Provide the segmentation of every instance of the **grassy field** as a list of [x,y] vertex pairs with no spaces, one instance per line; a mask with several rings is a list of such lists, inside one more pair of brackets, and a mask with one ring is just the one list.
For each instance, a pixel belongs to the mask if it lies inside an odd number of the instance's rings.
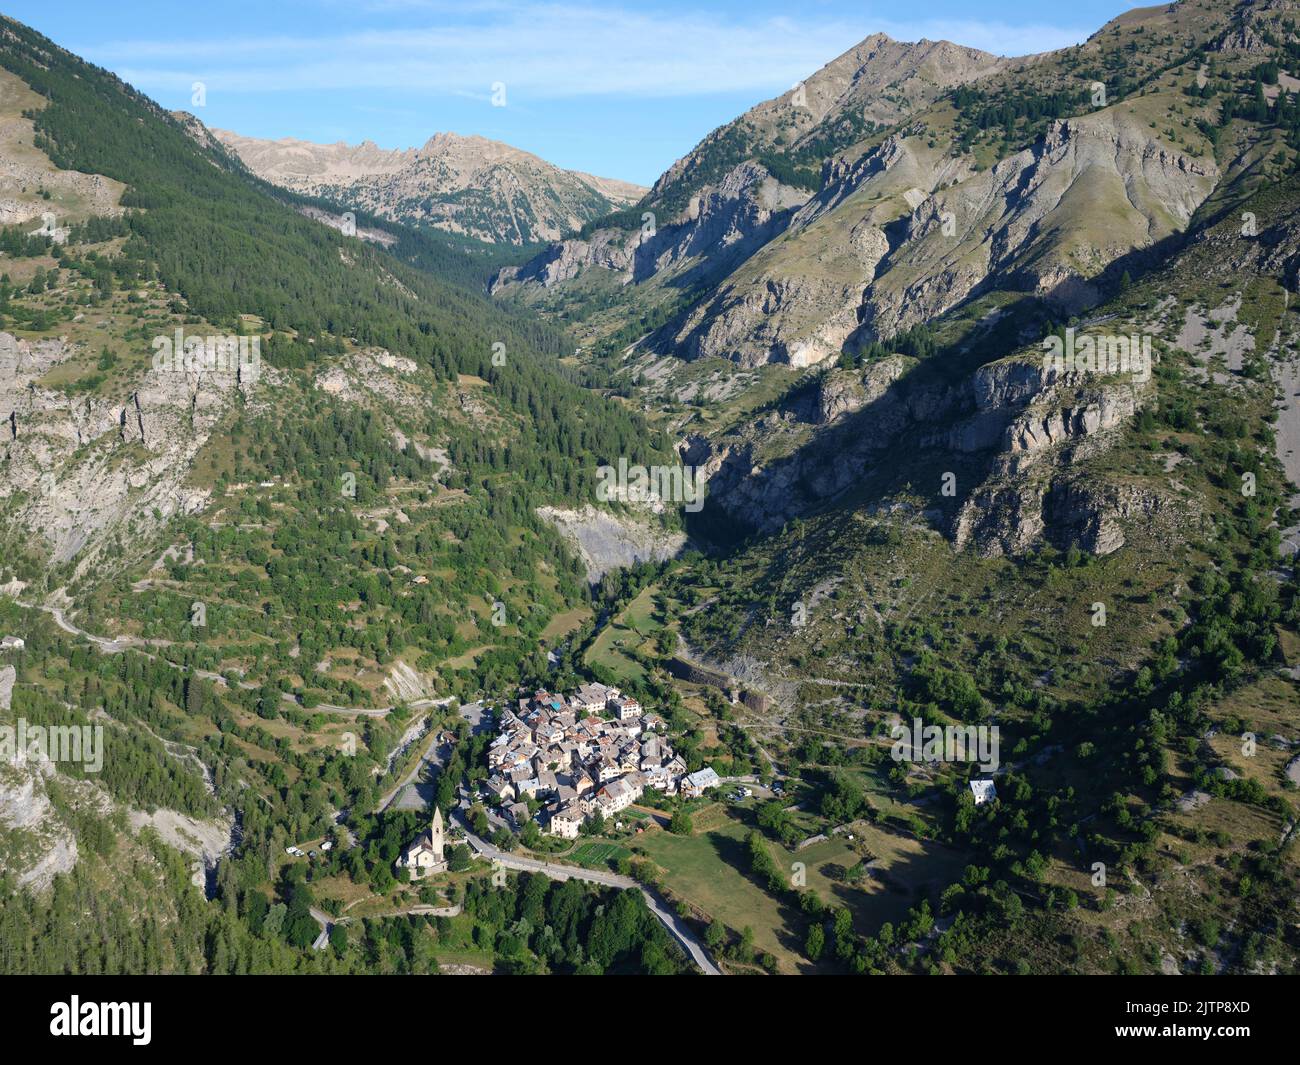
[[438,949],[435,953],[439,966],[444,969],[455,966],[469,966],[490,972],[494,969],[495,961],[493,955],[487,952],[470,950],[446,950]]
[[645,673],[638,662],[633,662],[620,648],[636,648],[642,644],[642,638],[625,626],[615,622],[607,625],[588,650],[585,661],[591,666],[598,664],[625,680],[641,680]]
[[593,616],[589,607],[581,606],[555,615],[550,620],[542,633],[542,638],[550,643],[564,637]]
[[756,948],[774,954],[783,973],[810,971],[814,968],[799,953],[806,935],[803,916],[788,902],[771,897],[745,871],[749,864],[745,846],[747,825],[729,817],[720,825],[684,837],[660,831],[649,832],[638,841],[638,847],[666,871],[662,882],[673,894],[737,931],[752,927]]
[[[783,852],[788,861],[800,861],[806,864],[808,886],[829,903],[848,906],[853,912],[857,931],[873,935],[886,921],[897,923],[909,909],[925,898],[932,899],[946,885],[959,877],[967,861],[963,855],[943,845],[858,822],[849,827],[854,841],[850,842],[840,835],[794,852]],[[859,860],[871,862],[869,875],[857,884],[848,884],[842,873]]]
[[623,651],[639,649],[659,626],[654,620],[656,587],[652,585],[645,589],[607,625],[590,647],[585,657],[588,664],[599,664],[624,679],[639,680],[644,677],[644,669]]
[[629,603],[618,619],[621,624],[644,636],[651,634],[659,627],[653,617],[657,606],[656,599],[657,591],[656,586],[650,585]]
[[582,844],[569,856],[573,861],[584,866],[595,867],[608,867],[630,853],[624,848],[615,843],[590,841]]
[[[716,805],[695,815],[696,833],[687,837],[654,830],[639,839],[636,846],[665,870],[664,884],[672,893],[737,931],[751,926],[757,948],[776,955],[782,972],[809,972],[818,970],[800,955],[807,932],[807,919],[788,900],[771,897],[750,874],[745,840],[750,828],[747,811]],[[959,876],[965,862],[962,855],[945,847],[860,823],[851,826],[853,841],[841,834],[792,853],[769,841],[767,846],[780,867],[791,870],[796,862],[803,863],[807,887],[829,904],[851,909],[858,932],[873,935],[886,921],[896,923],[923,898],[932,898],[940,888]],[[858,862],[874,860],[871,872],[856,885],[844,880],[844,872]]]

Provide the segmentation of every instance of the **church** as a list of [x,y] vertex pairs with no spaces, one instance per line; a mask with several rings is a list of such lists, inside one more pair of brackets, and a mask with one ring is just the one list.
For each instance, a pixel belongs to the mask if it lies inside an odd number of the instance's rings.
[[445,845],[444,832],[444,823],[440,808],[435,805],[430,831],[423,834],[403,851],[396,867],[409,869],[412,879],[417,879],[432,873],[446,871],[448,864],[444,856]]

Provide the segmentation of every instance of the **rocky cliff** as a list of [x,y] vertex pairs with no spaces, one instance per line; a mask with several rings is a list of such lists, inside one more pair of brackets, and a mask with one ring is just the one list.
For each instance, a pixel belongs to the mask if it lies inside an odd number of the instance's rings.
[[194,460],[233,404],[251,401],[259,381],[247,372],[182,372],[148,369],[120,396],[70,393],[42,383],[48,373],[79,353],[77,345],[61,339],[31,342],[0,332],[0,505],[8,519],[43,539],[54,562],[74,561],[78,574],[103,557],[130,555],[129,543],[142,544],[150,531],[176,515],[198,512],[206,503],[207,492],[186,483]]
[[1021,553],[1046,537],[1102,554],[1123,544],[1117,519],[1156,512],[1166,505],[1161,499],[1091,489],[1068,473],[1078,463],[1105,450],[1150,394],[1149,383],[1057,372],[1015,357],[982,366],[966,379],[951,383],[914,373],[915,361],[894,356],[861,370],[827,370],[799,403],[770,413],[717,440],[690,436],[682,446],[682,461],[699,466],[708,478],[708,503],[745,528],[768,534],[866,484],[882,497],[906,488],[916,455],[925,455],[925,469],[953,472],[953,508],[945,508],[941,481],[920,490],[938,500],[932,516],[958,547],[971,545],[983,554]]

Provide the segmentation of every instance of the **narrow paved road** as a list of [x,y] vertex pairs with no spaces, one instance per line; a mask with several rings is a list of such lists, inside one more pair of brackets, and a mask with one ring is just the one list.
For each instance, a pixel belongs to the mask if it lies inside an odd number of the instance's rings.
[[[468,841],[478,854],[512,869],[541,873],[557,880],[578,879],[620,889],[641,891],[651,911],[706,975],[721,975],[694,933],[656,893],[631,878],[609,872],[540,861],[503,852],[475,836],[461,819]],[[19,605],[48,612],[62,630],[85,639],[106,653],[120,653],[132,648],[153,659],[158,657],[144,650],[145,642],[132,639],[111,639],[90,633],[67,620],[61,608],[18,601]],[[412,782],[425,764],[435,764],[437,733],[435,729],[429,746],[406,779],[383,799],[380,809],[386,808],[408,783]],[[313,711],[383,716],[395,708],[340,707],[330,704],[318,704]],[[313,947],[319,951],[327,945],[332,920],[321,911],[313,909],[312,915],[322,927]],[[446,704],[450,699],[421,699],[408,704],[414,709],[424,709]],[[482,703],[468,705],[464,710],[479,711],[475,716],[467,715],[475,731],[482,727]],[[206,670],[194,669],[194,674],[222,685],[228,684],[225,676]],[[250,690],[258,686],[249,682],[239,682],[242,689]],[[284,692],[284,699],[301,708],[290,694]],[[169,662],[175,668],[186,668]]]
[[[433,727],[426,748],[407,776],[381,799],[375,812],[383,812],[399,797],[407,786],[416,783],[422,771],[426,766],[441,770],[450,754],[452,747],[451,743],[438,744],[438,736],[441,730]],[[463,704],[459,709],[459,715],[470,724],[472,733],[476,733],[486,728],[483,702]],[[426,701],[429,705],[446,705],[451,699],[443,699],[436,702]],[[427,802],[432,800],[422,800],[420,809]]]
[[[172,642],[163,640],[147,641],[132,637],[108,638],[91,633],[79,627],[67,619],[61,608],[14,599],[18,605],[50,614],[58,627],[68,633],[85,639],[104,653],[113,654],[134,650],[152,660],[161,661],[174,668],[183,669],[187,668],[150,652],[147,647],[173,646]],[[394,710],[395,706],[371,707],[351,707],[322,703],[310,708],[304,707],[291,693],[282,693],[282,700],[296,709],[316,712],[377,717],[384,717]],[[426,698],[412,701],[408,705],[412,710],[423,710],[447,704],[449,698],[436,699]],[[223,686],[229,686],[225,675],[207,670],[192,668],[193,674]],[[238,685],[242,690],[254,690],[260,685],[242,680]]]
[[578,879],[624,890],[640,890],[649,908],[705,975],[722,975],[692,930],[677,915],[657,893],[631,878],[610,872],[548,862],[504,852],[474,835],[458,812],[457,817],[468,841],[478,855],[515,870],[540,873],[557,880]]
[[[415,783],[426,766],[441,767],[445,760],[445,755],[439,748],[439,737],[442,730],[434,726],[423,751],[408,774],[399,782],[380,800],[375,812],[384,812],[394,802],[407,786]],[[448,754],[451,745],[446,745]]]
[[333,926],[333,919],[322,911],[312,906],[309,911],[311,915],[321,927],[320,933],[312,945],[312,949],[317,951],[325,949],[329,941],[329,935]]

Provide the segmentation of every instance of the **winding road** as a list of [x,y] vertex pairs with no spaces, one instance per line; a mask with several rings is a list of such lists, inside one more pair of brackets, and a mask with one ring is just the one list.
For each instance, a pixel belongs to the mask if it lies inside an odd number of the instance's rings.
[[[457,813],[468,842],[478,855],[512,869],[540,873],[557,880],[577,879],[623,890],[637,890],[641,892],[650,910],[705,975],[722,975],[695,934],[658,894],[635,880],[615,873],[531,859],[504,852],[474,835],[462,817]],[[112,639],[88,632],[68,620],[62,608],[16,600],[21,606],[49,613],[62,631],[85,639],[104,653],[113,654],[133,650],[178,669],[189,669],[145,650],[150,644],[133,638]],[[408,783],[412,783],[425,765],[440,763],[436,728],[428,747],[406,778],[384,798],[379,809],[385,809]],[[345,707],[319,703],[312,711],[384,717],[395,708]],[[313,946],[318,951],[327,945],[332,919],[321,911],[313,909],[312,915],[321,926],[321,932]],[[193,674],[224,686],[229,683],[223,675],[194,667]],[[421,699],[408,704],[412,709],[424,709],[447,704],[449,699]],[[466,709],[478,709],[478,721],[470,719],[476,730],[481,727],[482,704],[471,704]],[[282,697],[297,709],[305,709],[287,692]],[[240,681],[239,686],[247,691],[259,685]]]
[[[149,651],[149,647],[171,646],[170,641],[147,641],[132,637],[110,638],[90,633],[68,620],[62,608],[14,599],[18,605],[50,614],[58,627],[69,634],[83,638],[107,655],[133,650],[155,661],[162,661],[176,669],[190,669],[194,675],[228,687],[227,677],[212,671],[180,665]],[[350,707],[320,702],[312,708],[304,707],[291,693],[282,693],[282,700],[296,709],[317,712],[376,717],[385,717],[396,708],[392,705],[381,707]],[[413,700],[405,705],[414,710],[423,710],[448,704],[450,698]],[[244,690],[254,690],[260,686],[252,682],[240,681],[237,685]]]
[[464,831],[467,841],[479,856],[500,864],[504,867],[521,871],[540,873],[557,880],[577,879],[623,890],[638,890],[643,894],[650,910],[705,975],[722,975],[695,934],[658,894],[632,878],[613,873],[533,859],[502,851],[473,834],[463,817],[457,812],[455,816]]

